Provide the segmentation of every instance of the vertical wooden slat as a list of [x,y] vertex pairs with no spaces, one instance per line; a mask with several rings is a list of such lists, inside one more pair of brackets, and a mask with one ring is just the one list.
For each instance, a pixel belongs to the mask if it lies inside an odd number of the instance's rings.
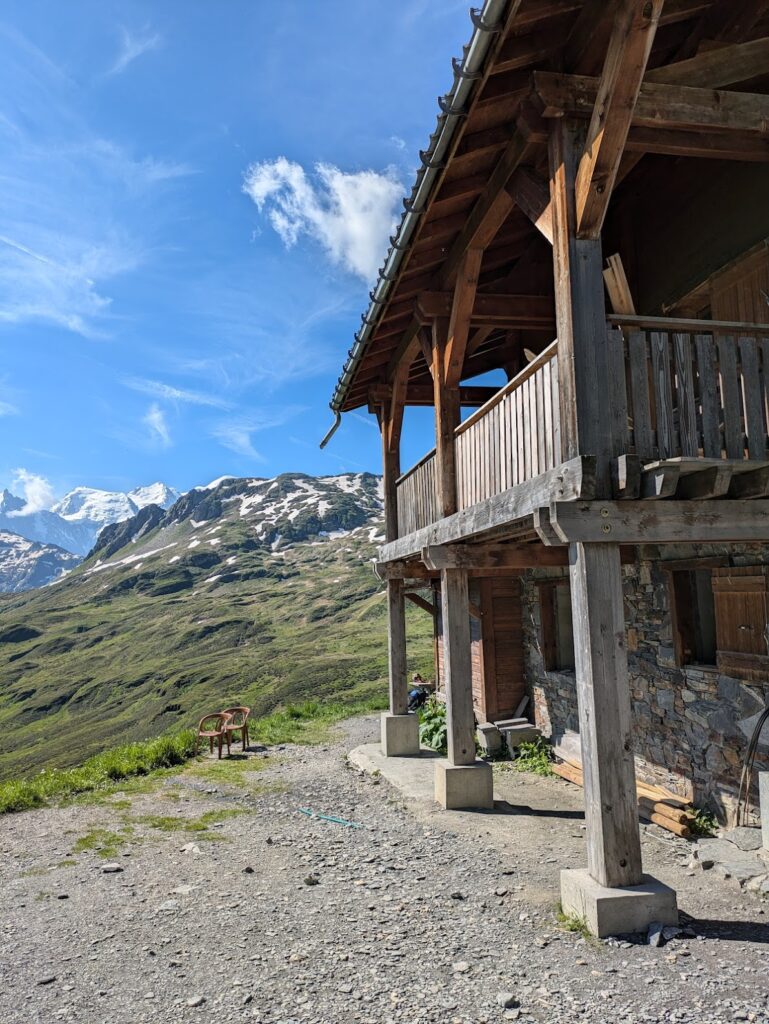
[[734,338],[730,336],[722,336],[717,339],[717,345],[721,386],[722,409],[724,426],[724,439],[727,458],[734,459],[742,459],[744,454],[744,444],[741,424],[739,387],[737,378],[736,351]]
[[544,412],[543,428],[545,440],[545,469],[549,470],[554,466],[553,446],[552,388],[552,382],[551,373],[552,365],[550,361],[542,367]]
[[758,343],[761,353],[761,362],[762,366],[761,373],[762,405],[766,424],[769,429],[769,338],[760,338]]
[[751,337],[740,337],[738,342],[740,354],[742,393],[748,448],[748,458],[753,459],[766,459],[766,432],[762,405],[761,384],[759,374],[759,364],[756,339]]
[[552,361],[552,370],[551,374],[552,384],[553,408],[553,432],[555,465],[560,464],[564,457],[563,455],[560,418],[559,374],[558,365],[558,359],[556,354]]
[[677,381],[681,455],[696,457],[699,453],[699,441],[698,436],[691,347],[689,334],[675,333],[673,337],[676,377]]
[[646,333],[635,330],[628,335],[628,350],[630,369],[632,407],[635,454],[642,459],[652,460],[654,445],[652,428]]
[[714,338],[708,335],[696,335],[695,342],[702,422],[702,433],[704,457],[717,458],[721,456],[722,447],[720,421],[720,401],[718,393],[718,379]]
[[624,340],[621,330],[611,327],[608,332],[607,349],[608,370],[612,385],[611,394],[606,398],[610,403],[610,421],[612,436],[612,454],[616,456],[626,453],[628,449],[627,437],[628,433],[627,423],[628,419],[625,371]]
[[521,483],[527,479],[526,472],[525,443],[523,406],[523,394],[522,389],[517,389],[515,393],[516,397],[517,434],[518,464],[518,478],[516,483]]
[[650,343],[652,362],[654,396],[657,425],[657,445],[660,459],[666,459],[675,456],[675,452],[669,342],[667,333],[651,332]]

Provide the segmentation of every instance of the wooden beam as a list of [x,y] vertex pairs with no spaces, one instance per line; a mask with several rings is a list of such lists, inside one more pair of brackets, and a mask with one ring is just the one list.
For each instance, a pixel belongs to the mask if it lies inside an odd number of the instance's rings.
[[507,181],[525,156],[528,144],[523,135],[517,131],[498,160],[483,192],[479,197],[450,249],[440,273],[440,281],[444,287],[452,281],[459,268],[464,253],[471,247],[485,248],[494,237],[512,209],[513,201],[505,189]]
[[588,238],[599,237],[607,211],[646,67],[655,36],[663,0],[621,0],[615,11],[612,30],[576,182],[576,227],[578,236]]
[[769,467],[762,467],[747,473],[732,476],[729,492],[729,498],[738,499],[746,499],[769,498]]
[[683,501],[671,500],[659,502],[630,501],[610,502],[559,502],[535,512],[534,521],[535,529],[545,544],[553,543],[548,529],[540,529],[544,520],[562,543],[614,543],[627,544],[704,543],[769,541],[769,500],[737,501],[727,498],[716,501]]
[[676,493],[677,499],[707,499],[720,498],[728,494],[733,474],[733,464],[724,460],[721,465],[706,467],[700,472],[689,473],[680,479]]
[[475,735],[472,688],[471,643],[470,639],[468,581],[466,571],[455,569],[448,569],[441,572],[441,590],[444,655],[444,681],[447,711],[447,754],[450,765],[465,765],[475,763]]
[[602,495],[611,494],[611,459],[622,452],[620,439],[614,436],[614,426],[608,407],[613,385],[610,367],[600,239],[580,239],[576,232],[575,187],[578,155],[582,150],[578,124],[563,119],[553,123],[549,143],[550,187],[553,211],[554,238],[553,247],[554,284],[557,320],[560,422],[564,458],[569,459],[584,454],[597,458],[597,482]]
[[450,387],[457,386],[461,378],[470,328],[470,321],[475,301],[483,253],[483,248],[469,248],[464,254],[457,274],[451,306],[447,339],[444,354],[444,374],[446,385]]
[[449,322],[447,318],[437,317],[433,319],[432,369],[434,393],[438,501],[443,517],[452,516],[457,510],[455,432],[460,420],[459,390],[457,386],[447,387],[445,376],[445,354]]
[[620,254],[615,254],[607,258],[607,268],[603,271],[603,275],[606,288],[614,314],[636,315],[636,310]]
[[702,88],[721,89],[765,75],[769,72],[769,37],[763,37],[752,41],[704,50],[692,58],[669,64],[647,71],[644,81],[648,83],[679,85]]
[[639,885],[643,878],[637,810],[630,695],[625,636],[624,610],[619,546],[570,544],[570,582],[575,658],[575,669],[584,783],[588,872],[601,886],[612,887]]
[[660,499],[669,498],[675,495],[680,476],[680,467],[673,464],[665,464],[653,469],[647,469],[642,472],[640,484],[640,497],[646,499]]
[[389,701],[391,713],[398,715],[408,713],[408,697],[405,618],[405,607],[402,579],[391,579],[387,583],[388,627]]
[[378,562],[388,562],[421,557],[422,548],[481,537],[485,534],[510,527],[532,515],[536,508],[555,500],[569,500],[593,495],[595,479],[595,460],[587,457],[576,459],[550,470],[536,478],[516,486],[453,515],[382,546],[378,553]]
[[[680,85],[645,83],[641,85],[632,118],[632,126],[659,130],[710,130],[765,135],[769,126],[769,95],[697,88]],[[533,76],[535,91],[543,105],[543,116],[557,118],[565,116],[591,117],[596,104],[600,84],[598,79],[580,76],[570,76],[547,72],[535,72]]]
[[455,545],[429,546],[422,550],[422,560],[428,569],[437,570],[447,568],[480,569],[523,569],[541,567],[563,567],[568,565],[567,551],[557,548],[546,548],[539,544],[511,545],[469,545],[460,543]]
[[731,41],[740,41],[752,32],[757,23],[769,10],[769,0],[721,0],[715,4],[706,18],[705,31],[707,37],[717,39]]
[[[494,325],[534,329],[553,326],[555,317],[553,300],[551,296],[541,295],[522,295],[477,293],[470,315],[470,322],[474,324]],[[452,308],[452,293],[441,291],[423,291],[416,302],[417,316],[428,322],[437,317],[448,317]]]
[[437,615],[437,610],[434,604],[428,601],[420,595],[409,592],[405,594],[405,598],[413,604],[423,610],[427,612],[434,617]]
[[612,494],[615,499],[636,499],[640,496],[641,478],[641,461],[639,456],[625,454],[620,456],[612,463]]
[[552,212],[548,182],[531,169],[526,167],[519,167],[512,176],[507,186],[508,191],[517,206],[529,219],[543,236],[552,244],[553,240]]

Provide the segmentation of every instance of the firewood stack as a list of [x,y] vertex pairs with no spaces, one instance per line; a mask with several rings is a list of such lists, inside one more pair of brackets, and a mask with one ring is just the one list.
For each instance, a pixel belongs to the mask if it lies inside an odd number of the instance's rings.
[[[690,838],[692,834],[691,827],[695,818],[695,809],[690,802],[660,787],[637,781],[636,786],[640,818],[653,823],[683,838]],[[552,769],[557,775],[579,786],[584,786],[584,777],[581,764],[575,761],[565,761],[553,763]]]

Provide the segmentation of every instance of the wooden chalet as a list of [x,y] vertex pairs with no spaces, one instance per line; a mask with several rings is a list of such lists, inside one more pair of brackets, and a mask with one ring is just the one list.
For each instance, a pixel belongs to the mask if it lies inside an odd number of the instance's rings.
[[[408,708],[404,600],[414,580],[434,589],[440,653],[437,669],[448,706],[448,757],[436,774],[436,796],[446,807],[491,806],[491,768],[475,759],[475,722],[509,716],[527,692],[539,725],[557,737],[579,731],[588,834],[588,872],[564,872],[563,898],[599,931],[608,929],[605,900],[623,890],[621,922],[634,927],[675,916],[675,895],[642,873],[634,774],[649,770],[702,802],[712,795],[724,813],[737,790],[750,723],[769,694],[767,609],[769,550],[769,0],[485,0],[445,98],[411,195],[332,399],[336,414],[364,407],[377,414],[383,441],[386,537],[378,559],[389,602],[390,712],[383,720],[383,745],[390,756],[418,753],[416,723]],[[434,405],[435,433],[418,464],[406,470],[398,458],[405,406]],[[503,371],[508,383],[494,389],[472,381],[491,370]]]

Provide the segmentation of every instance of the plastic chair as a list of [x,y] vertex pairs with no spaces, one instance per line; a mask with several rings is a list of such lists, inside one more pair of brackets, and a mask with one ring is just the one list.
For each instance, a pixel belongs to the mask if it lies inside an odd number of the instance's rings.
[[219,712],[206,715],[199,721],[196,743],[196,752],[199,748],[199,742],[201,738],[209,738],[210,752],[213,753],[215,738],[218,742],[218,758],[221,759],[223,742],[227,743],[228,757],[230,753],[230,734],[227,728],[231,717],[227,712]]
[[243,751],[245,751],[249,743],[248,724],[248,720],[250,712],[250,708],[242,706],[225,709],[222,713],[229,716],[230,720],[225,727],[229,737],[234,732],[240,731]]

